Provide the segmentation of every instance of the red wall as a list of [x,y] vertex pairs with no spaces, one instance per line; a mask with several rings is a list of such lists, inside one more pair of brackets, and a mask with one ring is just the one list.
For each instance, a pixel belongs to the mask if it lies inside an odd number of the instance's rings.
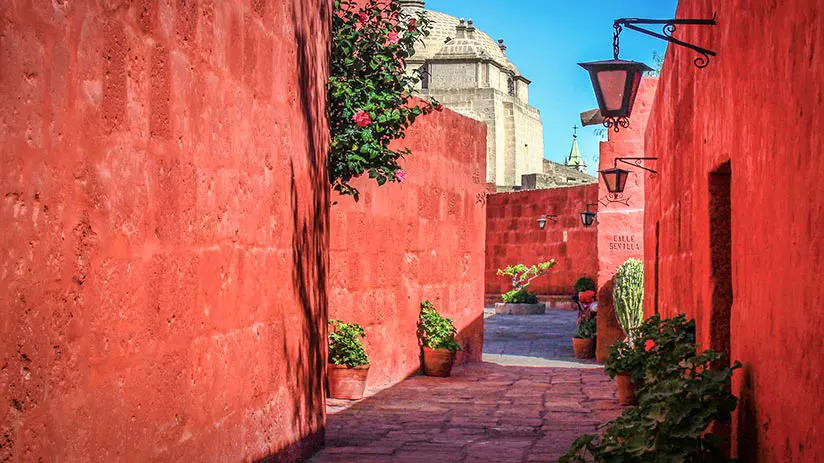
[[[824,271],[824,163],[821,156],[824,137],[824,6],[820,0],[788,0],[780,3],[734,0],[719,2],[685,0],[679,1],[678,17],[719,17],[715,28],[683,28],[683,39],[715,49],[719,54],[703,71],[693,66],[694,53],[678,47],[669,47],[646,141],[647,153],[659,155],[659,178],[648,183],[645,229],[647,274],[659,268],[660,279],[647,278],[647,313],[657,310],[668,317],[683,311],[696,319],[701,346],[716,348],[729,341],[732,357],[745,365],[734,375],[733,390],[741,399],[734,421],[733,450],[746,462],[824,462],[824,397],[821,393],[824,376],[824,316],[818,293]],[[724,206],[709,207],[722,199],[710,174],[730,162],[731,247],[726,251],[715,245],[709,222]],[[725,321],[717,291],[731,279],[733,296],[728,336],[717,336]],[[713,261],[729,253],[732,274],[724,278]]]
[[241,461],[268,457],[294,459],[321,441],[324,416],[322,381],[325,333],[328,200],[325,162],[328,136],[323,114],[330,5],[326,0],[233,2],[79,1],[65,2],[5,2],[0,14],[0,177],[3,198],[0,207],[0,395],[0,461],[119,461]]
[[[644,212],[645,182],[651,175],[637,167],[621,163],[617,166],[630,171],[625,190],[621,197],[613,197],[616,201],[608,201],[609,193],[604,182],[599,175],[598,236],[598,263],[599,313],[597,330],[596,359],[602,363],[609,355],[609,347],[617,340],[625,337],[615,315],[612,294],[613,278],[618,267],[630,258],[642,259],[644,252]],[[603,170],[615,167],[615,158],[622,157],[657,157],[653,154],[645,156],[644,147],[644,136],[657,86],[657,79],[653,77],[643,77],[630,121],[630,127],[618,131],[608,130],[608,141],[600,143],[599,169]],[[656,170],[658,161],[643,161],[642,166]]]
[[[486,293],[498,295],[512,290],[511,279],[497,275],[497,269],[520,263],[530,266],[539,262],[555,259],[556,265],[549,273],[534,280],[530,287],[530,291],[537,294],[572,294],[575,281],[582,276],[596,277],[598,268],[597,251],[597,226],[584,227],[581,222],[580,213],[586,209],[586,203],[597,203],[598,186],[592,184],[583,186],[492,194],[488,197],[487,214]],[[543,215],[557,215],[557,224],[548,219],[545,230],[539,230],[537,219]]]
[[420,365],[416,326],[422,300],[431,300],[442,313],[454,319],[464,351],[460,360],[480,361],[482,351],[483,321],[483,287],[485,227],[484,182],[486,151],[486,125],[447,110],[420,117],[408,131],[404,144],[413,151],[403,165],[409,176],[403,184],[394,183],[378,187],[373,180],[359,179],[355,184],[363,192],[358,203],[347,197],[332,198],[338,202],[331,209],[331,234],[330,317],[361,324],[366,330],[366,348],[371,360],[368,386],[382,386],[397,382],[415,372]]

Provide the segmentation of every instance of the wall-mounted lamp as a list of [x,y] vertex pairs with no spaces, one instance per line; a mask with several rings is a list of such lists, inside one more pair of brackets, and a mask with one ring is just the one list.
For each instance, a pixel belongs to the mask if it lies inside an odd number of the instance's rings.
[[583,226],[588,227],[592,225],[595,219],[597,213],[590,211],[590,206],[597,206],[597,203],[590,203],[586,205],[586,211],[580,213]]
[[624,192],[626,184],[630,171],[624,169],[618,168],[618,162],[634,166],[656,175],[658,172],[641,164],[645,161],[658,160],[654,157],[619,157],[614,159],[614,168],[599,171],[603,179],[609,193],[614,194],[620,194]]
[[546,226],[547,222],[547,220],[551,220],[553,223],[557,223],[557,216],[555,215],[542,215],[541,217],[537,219],[538,226],[540,230],[544,230]]
[[[619,59],[619,37],[624,27],[694,50],[700,54],[694,61],[695,67],[704,68],[709,64],[710,56],[716,56],[716,52],[677,39],[672,36],[678,25],[715,25],[717,20],[713,19],[655,19],[621,18],[614,21],[613,60],[579,63],[589,73],[601,113],[604,118],[604,126],[617,132],[622,128],[629,128],[629,120],[638,91],[643,72],[653,70],[644,63]],[[638,24],[649,25],[663,25],[663,34],[655,32],[639,27]]]

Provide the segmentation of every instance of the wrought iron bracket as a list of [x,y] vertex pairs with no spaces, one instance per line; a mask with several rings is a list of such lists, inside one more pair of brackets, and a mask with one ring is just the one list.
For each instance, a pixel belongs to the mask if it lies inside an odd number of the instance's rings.
[[547,214],[540,217],[551,221],[552,223],[557,224],[558,222],[557,215],[553,214],[554,215]]
[[657,162],[658,157],[616,157],[614,160],[614,167],[617,168],[619,162],[639,168],[652,174],[651,177],[653,178],[657,175],[657,171],[653,169],[644,166],[641,164],[645,161],[651,161],[656,160]]
[[625,197],[623,193],[608,193],[607,195],[599,199],[599,203],[606,208],[610,204],[615,203],[622,204],[626,206],[630,206],[630,202],[631,196],[627,196]]
[[[717,24],[715,14],[712,19],[653,19],[631,18],[622,18],[614,20],[614,57],[618,60],[619,50],[619,36],[624,27],[692,50],[701,55],[694,60],[695,67],[704,68],[708,66],[710,61],[710,57],[715,57],[717,52],[678,39],[672,36],[676,31],[678,26],[683,25],[712,26]],[[662,33],[660,33],[638,26],[641,25],[663,25]]]

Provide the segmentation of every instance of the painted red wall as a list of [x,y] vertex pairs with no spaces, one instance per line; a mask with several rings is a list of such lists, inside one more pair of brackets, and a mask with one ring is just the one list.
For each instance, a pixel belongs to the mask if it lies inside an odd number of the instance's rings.
[[403,166],[409,176],[403,184],[392,183],[379,187],[371,179],[358,179],[355,184],[361,191],[361,199],[356,204],[350,197],[336,197],[337,204],[331,207],[330,317],[364,325],[366,332],[366,349],[371,361],[368,383],[370,387],[392,384],[417,371],[420,364],[416,325],[422,300],[431,300],[443,314],[454,319],[464,350],[459,360],[479,361],[482,353],[484,252],[485,232],[484,178],[486,153],[486,125],[448,110],[420,117],[407,132],[403,145],[410,148],[413,154],[407,157]]
[[322,384],[324,353],[328,240],[327,130],[323,115],[330,3],[326,0],[231,2],[90,1],[5,3],[0,12],[0,157],[0,251],[0,428],[0,461],[119,461],[238,461],[264,458],[295,459],[321,441],[325,417]]
[[[539,262],[555,259],[556,265],[549,273],[534,280],[530,287],[530,291],[537,294],[571,294],[576,280],[582,276],[596,277],[598,268],[597,251],[597,226],[584,227],[581,222],[580,213],[586,209],[586,203],[597,203],[598,185],[593,184],[582,186],[492,194],[488,196],[487,213],[487,244],[485,284],[487,294],[499,295],[512,289],[511,279],[497,275],[497,269],[520,263],[530,266]],[[557,223],[548,220],[545,230],[539,230],[537,219],[543,215],[557,215]]]
[[731,273],[733,300],[730,321],[731,356],[745,364],[734,376],[732,391],[742,399],[733,421],[733,450],[746,462],[824,462],[824,397],[821,393],[824,371],[824,315],[817,292],[824,272],[824,165],[821,154],[824,143],[824,3],[818,0],[787,0],[778,5],[772,2],[681,0],[677,16],[686,18],[718,16],[719,25],[712,28],[683,28],[683,39],[715,49],[718,54],[703,71],[692,66],[696,56],[687,49],[669,47],[646,140],[646,152],[659,155],[659,178],[648,182],[645,229],[647,274],[658,265],[660,279],[647,278],[647,314],[658,310],[667,317],[683,312],[696,319],[701,347],[717,347],[712,335],[722,321],[712,294],[723,281],[713,278],[713,249],[710,233],[710,187],[710,174],[729,161],[731,170]]
[[[621,202],[608,202],[609,192],[599,175],[598,236],[598,283],[599,293],[596,359],[601,362],[606,360],[611,345],[617,340],[623,338],[624,334],[615,316],[612,294],[613,278],[618,267],[630,258],[642,259],[644,251],[644,186],[650,174],[636,167],[621,163],[617,166],[630,171],[623,196],[611,198]],[[615,159],[619,157],[645,157],[644,136],[657,86],[657,79],[653,77],[643,77],[630,121],[630,126],[617,132],[608,129],[608,141],[600,143],[599,168],[603,170],[615,167]],[[645,161],[642,165],[656,170],[656,161]]]

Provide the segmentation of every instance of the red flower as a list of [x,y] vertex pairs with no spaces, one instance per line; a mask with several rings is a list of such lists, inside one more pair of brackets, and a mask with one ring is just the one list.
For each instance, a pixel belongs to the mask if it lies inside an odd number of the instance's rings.
[[414,31],[416,28],[417,24],[417,20],[415,19],[410,19],[409,23],[408,24],[408,30],[410,31]]
[[370,116],[366,111],[360,110],[354,115],[352,119],[357,125],[361,127],[365,127],[369,125],[372,121]]
[[370,16],[363,12],[359,12],[357,16],[360,23],[365,25],[366,24],[369,22]]
[[399,170],[394,173],[394,177],[396,181],[400,182],[404,182],[405,181],[407,177],[407,173],[403,170]]
[[653,340],[649,339],[645,341],[644,347],[645,351],[649,352],[651,350],[656,347],[656,343]]
[[579,293],[578,296],[580,302],[586,304],[592,303],[595,299],[595,295],[596,295],[595,291],[591,290],[587,290],[589,291],[584,291]]
[[400,39],[399,40],[399,36],[398,32],[391,32],[387,34],[388,41],[392,44],[398,44]]
[[436,107],[435,105],[435,110],[441,112],[442,112],[444,108],[443,105],[437,105]]

